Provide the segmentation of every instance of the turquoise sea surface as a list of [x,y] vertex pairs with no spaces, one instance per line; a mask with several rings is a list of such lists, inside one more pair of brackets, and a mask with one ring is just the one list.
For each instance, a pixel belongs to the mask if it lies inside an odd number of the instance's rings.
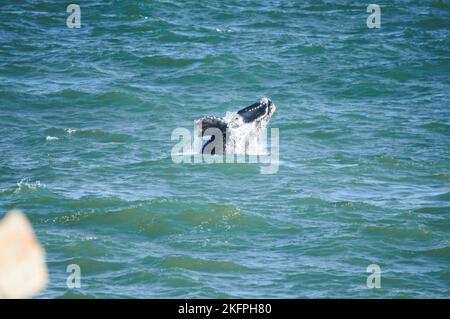
[[[231,0],[192,1],[75,1],[81,7],[81,28],[69,29],[66,25],[68,2],[40,0],[0,1],[0,218],[12,208],[22,209],[33,224],[38,239],[46,249],[50,281],[38,298],[195,298],[238,297],[271,298],[450,298],[450,1],[380,1],[381,29],[371,29],[366,26],[368,1],[288,0],[251,1]],[[181,127],[193,130],[193,121],[204,115],[220,116],[248,105],[266,95],[278,106],[269,126],[279,129],[279,171],[275,174],[260,174],[261,164],[204,164],[174,163],[171,157],[173,129]],[[66,282],[70,263],[81,267],[81,288],[69,289]],[[381,288],[367,288],[368,265],[377,264],[381,269]]]

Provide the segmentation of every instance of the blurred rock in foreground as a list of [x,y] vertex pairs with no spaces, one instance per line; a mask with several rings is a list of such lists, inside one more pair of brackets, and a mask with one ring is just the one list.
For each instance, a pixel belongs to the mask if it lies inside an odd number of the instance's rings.
[[25,215],[19,211],[15,210],[8,213],[0,222],[0,298],[28,298],[34,296],[46,287],[48,277],[45,259],[45,252],[36,239],[31,225]]

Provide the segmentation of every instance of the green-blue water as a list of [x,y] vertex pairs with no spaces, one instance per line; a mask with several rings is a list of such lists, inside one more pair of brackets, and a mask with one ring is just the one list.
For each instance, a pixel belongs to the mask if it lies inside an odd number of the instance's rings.
[[[13,207],[21,208],[32,221],[38,238],[46,249],[50,278],[49,286],[38,297],[361,297],[378,298],[405,297],[450,297],[450,1],[381,1],[381,29],[366,27],[368,1],[199,1],[77,1],[81,8],[81,29],[67,29],[65,1],[1,1],[0,7],[0,217]],[[220,115],[251,104],[261,96],[269,96],[278,106],[270,125],[280,130],[280,166],[277,174],[261,175],[260,164],[173,164],[171,132],[178,127],[193,128],[193,121],[203,115]],[[77,263],[82,270],[81,289],[68,289],[66,266]],[[381,267],[381,289],[367,289],[367,265],[375,263]]]

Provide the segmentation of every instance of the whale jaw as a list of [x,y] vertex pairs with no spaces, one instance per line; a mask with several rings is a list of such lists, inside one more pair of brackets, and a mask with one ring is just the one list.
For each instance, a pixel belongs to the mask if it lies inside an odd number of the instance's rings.
[[237,112],[242,118],[244,123],[248,123],[269,117],[275,112],[276,108],[275,104],[269,99],[264,97],[257,102]]

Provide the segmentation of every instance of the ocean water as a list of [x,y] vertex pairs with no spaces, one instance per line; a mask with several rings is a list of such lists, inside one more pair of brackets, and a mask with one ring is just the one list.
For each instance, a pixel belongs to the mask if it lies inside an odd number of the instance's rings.
[[[81,29],[66,27],[66,3],[60,1],[8,0],[0,2],[0,218],[11,208],[22,209],[33,223],[37,237],[46,250],[50,282],[38,298],[170,298],[174,297],[373,298],[449,298],[450,289],[450,1],[380,1],[381,29],[369,29],[366,24],[368,1],[224,1],[77,1],[81,9]],[[204,164],[173,163],[171,132],[180,126],[192,130],[194,120],[204,115],[220,116],[248,105],[264,95],[270,97],[278,107],[269,125],[279,129],[279,168],[277,174],[260,174],[261,164]],[[368,289],[366,283],[369,264],[378,264],[381,270],[381,288]],[[81,267],[81,288],[69,289],[66,283],[70,263]]]

